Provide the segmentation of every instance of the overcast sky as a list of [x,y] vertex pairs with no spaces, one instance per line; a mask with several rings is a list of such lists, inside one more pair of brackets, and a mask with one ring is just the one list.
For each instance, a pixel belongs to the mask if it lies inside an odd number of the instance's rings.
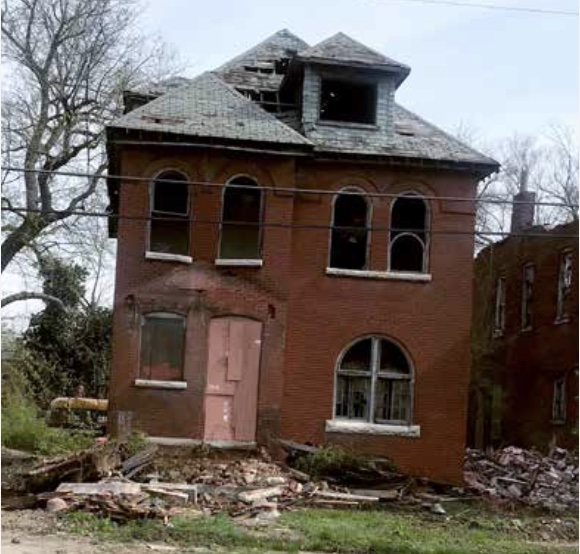
[[[286,28],[312,45],[339,31],[343,32],[388,56],[411,66],[411,74],[398,91],[398,102],[450,132],[462,122],[478,129],[483,138],[491,141],[514,132],[538,133],[551,123],[578,124],[578,17],[487,10],[454,6],[425,4],[407,0],[293,0],[285,2],[273,0],[214,0],[201,2],[189,0],[149,0],[149,5],[143,16],[143,24],[174,47],[188,65],[187,77],[216,67],[282,28]],[[579,4],[574,0],[482,0],[482,2],[576,12]]]

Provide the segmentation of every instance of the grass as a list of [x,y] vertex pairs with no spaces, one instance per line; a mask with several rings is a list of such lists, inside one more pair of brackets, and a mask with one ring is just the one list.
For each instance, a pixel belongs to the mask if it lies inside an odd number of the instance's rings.
[[2,438],[2,445],[9,448],[13,448],[44,455],[58,455],[86,448],[92,444],[93,440],[91,435],[80,431],[52,428],[47,425],[44,419],[40,417],[37,408],[31,400],[20,394],[5,395],[2,401],[2,416],[1,420]]
[[[548,553],[559,554],[575,552],[576,548],[526,543],[536,522],[533,518],[519,517],[517,527],[510,524],[511,519],[500,516],[479,515],[445,519],[438,519],[425,514],[376,511],[306,509],[302,511],[286,513],[266,531],[257,532],[243,529],[224,515],[213,517],[176,517],[171,520],[171,526],[165,526],[159,521],[130,522],[122,525],[84,513],[73,513],[66,516],[67,528],[73,532],[113,541],[163,541],[174,545],[219,546],[230,550],[251,549],[290,552],[302,550],[359,554],[494,554],[533,554]],[[281,532],[288,536],[282,539]]]

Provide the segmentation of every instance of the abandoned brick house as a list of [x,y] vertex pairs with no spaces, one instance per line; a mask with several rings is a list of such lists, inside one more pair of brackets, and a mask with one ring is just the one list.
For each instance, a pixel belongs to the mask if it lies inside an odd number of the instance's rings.
[[170,83],[163,91],[126,94],[126,113],[108,127],[110,218],[110,233],[118,239],[110,412],[111,432],[120,433],[132,425],[154,437],[273,445],[278,437],[300,441],[344,443],[361,451],[390,456],[405,471],[453,483],[461,482],[469,374],[474,207],[471,201],[478,181],[497,169],[497,163],[466,146],[397,104],[394,96],[411,69],[340,33],[312,47],[284,29],[212,72]]
[[511,234],[500,242],[492,244],[480,252],[475,263],[473,317],[473,368],[469,407],[468,444],[481,447],[511,444],[547,450],[554,445],[570,448],[578,445],[578,220],[549,229],[534,224],[534,194],[525,190],[517,195],[514,200],[530,204],[516,204],[513,208]]

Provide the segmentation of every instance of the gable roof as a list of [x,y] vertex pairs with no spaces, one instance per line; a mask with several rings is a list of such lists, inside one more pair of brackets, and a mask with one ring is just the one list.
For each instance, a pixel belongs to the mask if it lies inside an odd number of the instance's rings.
[[119,118],[109,125],[110,128],[164,132],[199,137],[272,143],[291,145],[311,145],[309,140],[239,93],[214,74],[206,72],[180,87],[167,93]]
[[342,32],[339,32],[314,46],[299,53],[299,59],[307,61],[323,61],[336,63],[353,64],[359,64],[371,66],[383,66],[387,68],[410,70],[408,66],[385,56],[378,52],[355,40]]
[[282,29],[248,50],[230,60],[214,71],[228,83],[239,88],[245,88],[259,90],[268,90],[277,91],[284,76],[274,72],[266,74],[248,71],[244,67],[270,66],[274,69],[274,62],[283,58],[288,58],[308,48],[307,43],[286,29]]

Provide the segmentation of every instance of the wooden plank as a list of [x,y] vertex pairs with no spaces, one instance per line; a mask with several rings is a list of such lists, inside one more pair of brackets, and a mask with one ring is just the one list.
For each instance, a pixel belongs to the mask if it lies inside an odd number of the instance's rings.
[[106,482],[88,483],[62,483],[57,487],[56,492],[61,493],[68,493],[77,495],[90,496],[106,494],[133,496],[141,494],[141,484],[122,481],[104,481]]

